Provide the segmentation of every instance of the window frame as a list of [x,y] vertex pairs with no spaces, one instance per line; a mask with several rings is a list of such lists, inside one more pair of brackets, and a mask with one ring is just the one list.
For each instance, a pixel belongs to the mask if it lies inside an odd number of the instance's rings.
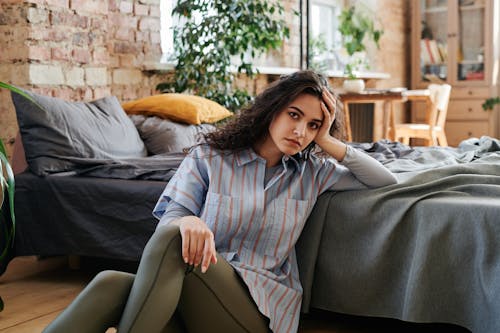
[[[308,21],[308,27],[309,43],[311,42],[311,38],[321,35],[323,31],[316,32],[315,25],[322,21],[321,18],[313,17],[313,6],[323,7],[328,7],[331,11],[330,20],[329,20],[331,27],[330,32],[325,41],[327,49],[324,53],[317,58],[321,61],[326,61],[328,64],[327,71],[343,69],[342,61],[338,56],[342,50],[341,36],[338,30],[338,18],[345,5],[345,1],[341,0],[309,0]],[[326,12],[323,10],[319,9],[320,12]]]

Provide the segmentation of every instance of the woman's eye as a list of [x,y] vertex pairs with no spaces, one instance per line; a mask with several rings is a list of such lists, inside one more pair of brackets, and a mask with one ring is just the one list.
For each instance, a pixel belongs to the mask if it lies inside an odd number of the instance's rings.
[[318,124],[314,122],[315,123],[310,123],[310,125],[309,125],[311,129],[319,129],[319,125]]
[[289,111],[289,115],[294,119],[297,119],[299,115],[295,112],[291,111],[290,113]]

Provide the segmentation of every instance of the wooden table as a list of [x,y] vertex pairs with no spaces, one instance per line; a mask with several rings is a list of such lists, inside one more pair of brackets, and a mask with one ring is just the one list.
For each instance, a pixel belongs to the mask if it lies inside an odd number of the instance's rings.
[[349,109],[349,104],[365,104],[383,102],[383,137],[391,140],[395,140],[394,135],[394,102],[405,102],[409,100],[416,101],[423,101],[430,102],[430,91],[426,89],[418,90],[392,89],[384,90],[372,89],[368,89],[358,93],[341,91],[338,93],[343,106],[345,119],[346,141],[352,141],[352,136]]

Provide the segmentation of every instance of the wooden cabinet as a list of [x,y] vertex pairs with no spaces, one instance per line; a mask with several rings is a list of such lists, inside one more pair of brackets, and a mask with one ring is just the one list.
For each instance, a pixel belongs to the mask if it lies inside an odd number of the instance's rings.
[[[499,21],[500,15],[500,1],[494,0],[412,0],[412,85],[412,89],[421,89],[432,83],[449,83],[452,87],[446,126],[446,130],[449,146],[455,146],[465,139],[484,135],[499,137],[500,127],[499,106],[491,111],[484,111],[481,105],[487,98],[499,95],[498,83],[500,51]],[[422,105],[412,105],[412,121],[422,120]]]

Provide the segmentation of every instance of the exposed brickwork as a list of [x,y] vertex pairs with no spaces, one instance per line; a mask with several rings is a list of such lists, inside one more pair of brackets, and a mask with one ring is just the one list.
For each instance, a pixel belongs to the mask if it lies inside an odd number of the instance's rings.
[[64,8],[68,8],[69,4],[69,0],[46,0],[47,5],[51,7],[57,7]]
[[[384,30],[384,34],[380,41],[380,50],[375,50],[373,68],[382,72],[389,73],[391,77],[385,80],[380,80],[375,83],[378,88],[402,87],[410,87],[410,67],[411,47],[410,43],[411,39],[411,26],[410,5],[410,1],[377,0],[375,10]],[[407,116],[405,112],[408,105],[401,104],[395,106],[395,118],[396,122],[406,121]]]
[[[73,67],[75,68],[68,69],[66,72],[66,76],[65,81],[68,86],[72,87],[72,88],[81,86],[85,86],[85,71],[83,68],[77,67]],[[88,80],[87,83],[88,85]]]
[[101,15],[106,15],[108,12],[108,5],[107,1],[99,0],[73,0],[69,3],[71,3],[71,9],[78,13],[85,13]]
[[378,71],[389,73],[391,78],[379,81],[378,86],[383,88],[387,87],[408,86],[410,79],[410,56],[411,26],[410,5],[409,1],[377,0],[375,10],[384,30],[384,33],[380,41],[380,50],[375,50],[374,63],[373,67]]
[[134,6],[135,5],[131,2],[121,1],[119,5],[119,8],[120,12],[127,14],[128,14],[132,13]]
[[[128,100],[155,93],[154,86],[163,80],[159,78],[153,79],[143,74],[146,61],[157,63],[161,57],[160,40],[159,0],[142,1],[136,0],[3,0],[0,4],[0,45],[4,46],[0,53],[0,80],[18,85],[42,94],[70,100],[89,100],[99,98],[113,93],[121,100]],[[10,99],[10,94],[2,90],[0,108],[0,138],[6,142],[12,141],[18,131],[16,118]]]
[[142,16],[147,16],[149,12],[149,6],[140,4],[136,2],[134,5],[134,11],[135,15]]

